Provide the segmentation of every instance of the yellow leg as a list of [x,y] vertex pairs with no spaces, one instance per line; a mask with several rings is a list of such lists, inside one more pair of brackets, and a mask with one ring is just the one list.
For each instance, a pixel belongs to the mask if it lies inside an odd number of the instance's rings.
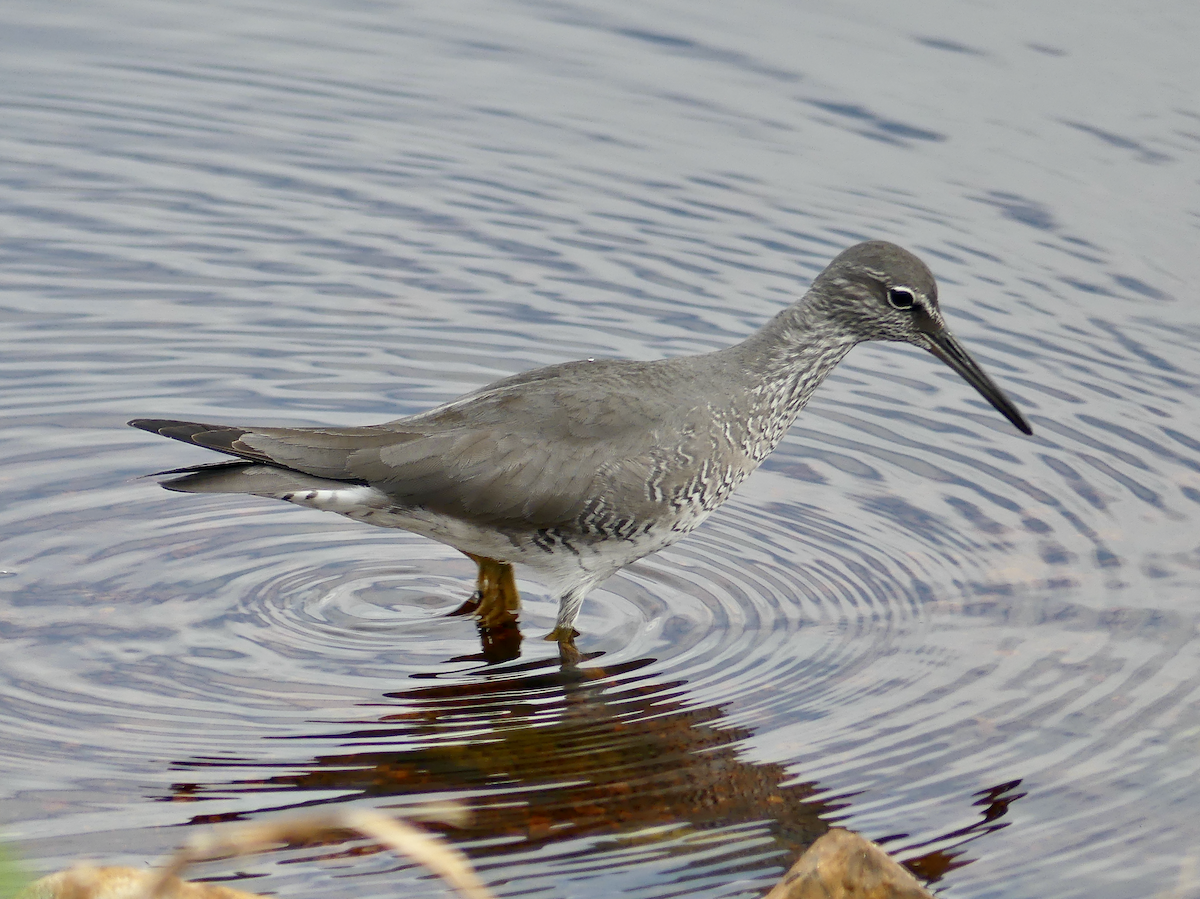
[[511,564],[485,557],[467,554],[478,566],[477,589],[478,605],[475,611],[480,624],[486,628],[494,628],[515,620],[520,604],[520,599]]

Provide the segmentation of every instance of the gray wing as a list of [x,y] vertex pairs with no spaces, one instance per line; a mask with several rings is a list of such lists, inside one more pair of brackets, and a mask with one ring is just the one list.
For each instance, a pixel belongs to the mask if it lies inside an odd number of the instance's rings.
[[571,525],[602,492],[630,512],[653,503],[651,483],[662,481],[674,459],[685,459],[694,452],[695,386],[676,376],[665,363],[594,362],[554,366],[510,378],[426,413],[374,426],[350,428],[235,428],[182,422],[136,420],[134,426],[258,462],[333,480],[367,483],[389,494],[397,503],[502,526],[509,523],[538,528]]

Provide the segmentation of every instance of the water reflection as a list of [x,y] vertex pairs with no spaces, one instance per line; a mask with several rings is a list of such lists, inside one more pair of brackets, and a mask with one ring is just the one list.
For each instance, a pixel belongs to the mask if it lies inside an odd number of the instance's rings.
[[[847,798],[829,796],[814,782],[799,779],[782,764],[748,760],[740,750],[753,729],[731,725],[720,705],[700,705],[690,697],[684,680],[657,679],[650,671],[654,658],[619,663],[584,667],[547,660],[482,669],[468,676],[386,694],[374,713],[337,732],[286,738],[306,745],[332,743],[339,749],[294,763],[192,759],[177,762],[176,769],[199,772],[281,768],[287,773],[214,782],[188,781],[174,784],[169,798],[182,802],[258,795],[262,810],[276,811],[355,801],[400,798],[405,808],[415,801],[453,796],[472,805],[472,821],[451,834],[476,858],[540,849],[591,837],[617,837],[642,854],[655,848],[675,858],[693,856],[686,866],[731,878],[751,860],[759,870],[767,859],[786,866],[828,829]],[[907,863],[929,882],[968,861],[956,847],[999,828],[1019,780],[983,791],[973,804],[984,807],[981,821],[924,844],[925,852]],[[711,841],[695,838],[707,831],[717,831],[725,850],[713,860]],[[200,813],[190,823],[209,823],[242,815]],[[566,854],[587,856],[591,847],[575,843]],[[609,864],[618,864],[611,841],[602,851]],[[905,834],[887,840],[902,847]]]
[[[543,660],[486,672],[481,676],[386,694],[378,717],[353,723],[357,728],[298,740],[336,743],[353,750],[319,755],[300,764],[301,771],[216,785],[176,784],[174,795],[189,798],[262,792],[276,809],[310,805],[309,793],[343,792],[337,799],[317,799],[317,804],[380,796],[415,797],[469,790],[475,815],[461,837],[469,841],[488,839],[490,851],[600,834],[625,833],[663,826],[662,840],[679,839],[678,828],[703,828],[766,820],[781,848],[801,850],[828,829],[821,816],[838,806],[817,798],[815,784],[794,782],[783,765],[741,761],[737,744],[751,735],[748,728],[721,726],[722,708],[689,703],[683,680],[657,681],[644,676],[652,658],[605,667],[584,667]],[[228,768],[230,763],[193,760],[179,763],[184,769]],[[518,842],[495,842],[497,837],[520,838]]]
[[[959,829],[940,835],[936,839],[906,846],[909,851],[927,849],[925,853],[909,859],[905,863],[907,868],[927,883],[938,882],[947,872],[963,867],[972,861],[963,847],[979,838],[1008,827],[1011,822],[1003,820],[1011,804],[1027,795],[1025,791],[1017,791],[1023,782],[1019,779],[1002,783],[974,794],[972,805],[980,810],[980,820]],[[903,845],[908,835],[902,833],[876,840],[882,845],[896,844]]]

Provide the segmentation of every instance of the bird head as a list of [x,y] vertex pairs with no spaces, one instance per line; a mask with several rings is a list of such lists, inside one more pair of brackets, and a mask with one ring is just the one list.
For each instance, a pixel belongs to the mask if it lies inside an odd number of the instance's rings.
[[931,271],[920,259],[897,245],[883,241],[868,241],[852,246],[837,256],[816,279],[810,292],[811,301],[831,327],[856,342],[878,340],[909,343],[927,350],[959,374],[1016,427],[1026,434],[1032,434],[1032,428],[1017,408],[966,351],[948,328],[938,305],[937,284]]

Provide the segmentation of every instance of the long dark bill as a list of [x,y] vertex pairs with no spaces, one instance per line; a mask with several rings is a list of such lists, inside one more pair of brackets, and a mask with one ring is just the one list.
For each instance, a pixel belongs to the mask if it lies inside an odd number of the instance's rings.
[[932,353],[955,371],[977,390],[990,404],[1010,421],[1014,426],[1027,435],[1032,435],[1032,428],[1021,413],[1002,391],[967,353],[952,334],[942,328],[933,333],[926,332],[932,344],[928,347]]

